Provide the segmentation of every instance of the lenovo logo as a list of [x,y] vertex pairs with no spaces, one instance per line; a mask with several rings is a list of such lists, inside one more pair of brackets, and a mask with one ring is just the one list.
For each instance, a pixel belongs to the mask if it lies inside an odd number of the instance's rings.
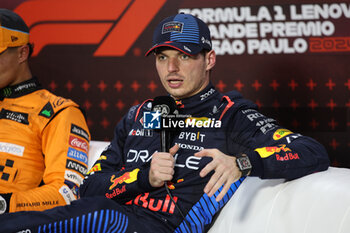
[[61,44],[98,45],[98,49],[94,52],[94,56],[124,56],[166,1],[167,0],[153,0],[152,2],[141,0],[103,0],[99,1],[91,0],[77,0],[73,1],[67,0],[38,0],[36,1],[27,1],[19,5],[14,11],[22,16],[30,28],[31,32],[30,38],[35,44],[34,56],[38,55],[43,48],[48,45]]

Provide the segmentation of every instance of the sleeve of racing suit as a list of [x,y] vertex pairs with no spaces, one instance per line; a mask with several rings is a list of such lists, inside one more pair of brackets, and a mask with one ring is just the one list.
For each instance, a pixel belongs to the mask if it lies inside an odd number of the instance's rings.
[[140,167],[134,167],[126,169],[124,167],[126,156],[124,153],[125,141],[131,128],[128,126],[132,124],[133,120],[126,116],[116,126],[113,139],[110,144],[102,153],[99,159],[98,159],[90,170],[81,187],[80,192],[80,197],[101,195],[114,200],[120,203],[124,203],[136,196],[140,194],[154,189],[150,184],[148,179],[149,175],[149,163],[146,164]]
[[[27,211],[31,210],[40,211],[62,205],[70,204],[70,202],[76,199],[77,190],[85,174],[78,167],[87,169],[87,156],[90,137],[87,125],[83,114],[79,108],[70,106],[64,109],[56,114],[46,126],[42,133],[42,151],[44,158],[45,168],[42,181],[40,186],[30,190],[14,192],[11,197],[10,206],[10,212],[21,211]],[[73,166],[69,167],[69,162],[73,163],[80,166]],[[80,143],[74,144],[73,139],[79,140]],[[17,203],[28,203],[28,205],[17,205]],[[74,128],[78,131],[73,132]]]
[[247,107],[240,108],[235,115],[233,122],[233,127],[231,133],[231,139],[239,144],[240,150],[248,155],[252,164],[251,176],[258,176],[262,178],[283,178],[289,180],[301,177],[305,175],[320,171],[326,170],[329,166],[329,157],[324,147],[315,140],[309,137],[293,132],[278,125],[275,120],[267,117],[262,114],[255,109]]

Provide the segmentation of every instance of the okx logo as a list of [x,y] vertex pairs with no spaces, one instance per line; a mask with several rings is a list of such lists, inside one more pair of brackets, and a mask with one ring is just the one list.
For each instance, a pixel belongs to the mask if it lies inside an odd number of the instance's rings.
[[77,44],[82,45],[98,45],[98,49],[94,52],[94,56],[124,56],[166,1],[167,0],[153,0],[151,5],[149,1],[141,0],[103,0],[99,1],[91,0],[37,0],[35,1],[26,1],[19,5],[15,10],[25,21],[30,29],[30,34],[31,41],[35,43],[35,48],[33,56],[38,55],[43,48],[48,45],[73,45]]
[[154,112],[144,112],[144,114],[143,119],[144,117],[143,123],[144,129],[160,129],[161,127],[161,113],[158,111]]

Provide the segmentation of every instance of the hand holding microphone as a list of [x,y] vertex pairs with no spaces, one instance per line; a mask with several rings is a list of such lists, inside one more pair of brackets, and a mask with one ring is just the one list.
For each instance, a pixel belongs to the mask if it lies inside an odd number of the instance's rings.
[[157,152],[152,155],[152,159],[150,167],[149,176],[149,181],[152,187],[159,187],[163,186],[166,182],[172,180],[174,173],[175,160],[174,157],[175,154],[179,148],[179,145],[175,145],[171,148],[170,148],[169,152]]

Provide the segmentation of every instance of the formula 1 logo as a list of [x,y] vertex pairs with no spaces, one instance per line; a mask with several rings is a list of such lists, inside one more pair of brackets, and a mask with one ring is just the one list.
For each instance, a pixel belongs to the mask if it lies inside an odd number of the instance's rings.
[[151,5],[149,1],[139,0],[104,0],[100,1],[90,0],[77,0],[73,1],[67,0],[38,0],[36,1],[27,1],[19,5],[15,10],[24,20],[30,29],[30,40],[35,43],[35,48],[33,56],[37,56],[44,47],[48,45],[69,44],[89,45],[94,44],[99,45],[98,49],[94,52],[94,56],[124,56],[166,1],[167,0],[153,0]]

